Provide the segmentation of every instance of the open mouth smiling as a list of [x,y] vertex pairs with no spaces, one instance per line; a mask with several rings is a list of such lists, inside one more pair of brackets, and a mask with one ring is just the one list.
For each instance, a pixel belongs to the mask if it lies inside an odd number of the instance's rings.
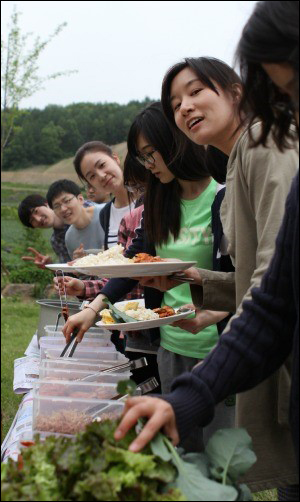
[[187,122],[187,126],[189,130],[192,130],[193,127],[198,124],[204,120],[204,117],[198,117],[191,119]]

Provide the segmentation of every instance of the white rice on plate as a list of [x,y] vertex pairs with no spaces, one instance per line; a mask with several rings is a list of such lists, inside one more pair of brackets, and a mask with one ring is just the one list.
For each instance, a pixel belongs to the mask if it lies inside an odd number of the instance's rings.
[[97,265],[122,265],[126,264],[133,263],[132,259],[127,258],[123,255],[124,249],[122,245],[118,244],[118,245],[112,247],[102,252],[102,251],[97,254],[90,254],[81,258],[77,259],[73,264],[73,266],[80,267],[90,266]]
[[118,309],[119,310],[123,312],[126,312],[127,315],[139,321],[150,320],[158,319],[159,315],[151,310],[144,307],[139,307],[135,310],[125,310],[125,306],[119,306]]

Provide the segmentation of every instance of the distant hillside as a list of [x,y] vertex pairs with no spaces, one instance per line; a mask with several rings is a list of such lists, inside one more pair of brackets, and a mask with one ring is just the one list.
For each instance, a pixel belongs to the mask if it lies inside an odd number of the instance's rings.
[[[60,178],[65,178],[73,180],[74,182],[78,182],[78,178],[73,165],[73,157],[70,157],[50,166],[39,166],[13,171],[6,171],[1,173],[1,180],[4,182],[15,182],[42,185],[48,185]],[[126,155],[127,149],[126,141],[125,142],[112,146],[113,151],[119,156],[122,166]]]

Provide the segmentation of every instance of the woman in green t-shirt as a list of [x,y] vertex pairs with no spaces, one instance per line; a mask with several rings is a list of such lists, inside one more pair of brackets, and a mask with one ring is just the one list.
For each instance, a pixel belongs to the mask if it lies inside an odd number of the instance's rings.
[[[147,171],[146,191],[144,201],[144,231],[148,241],[153,243],[157,255],[163,258],[178,258],[185,261],[196,261],[199,267],[213,269],[213,238],[211,226],[211,208],[218,190],[218,183],[208,175],[205,165],[205,148],[187,142],[185,152],[191,151],[190,159],[184,164],[172,159],[173,155],[171,145],[175,138],[163,113],[160,103],[155,103],[145,108],[135,119],[128,133],[128,154],[139,161]],[[211,351],[218,341],[217,323],[229,314],[227,312],[197,311],[197,330],[192,333],[172,325],[160,326],[160,345],[157,359],[163,394],[169,392],[174,378],[185,371],[189,371]],[[192,303],[189,284],[182,284],[164,293],[162,304],[175,308]],[[202,433],[196,435],[194,430],[192,436],[184,445],[185,449],[200,449],[202,441]],[[233,410],[222,409],[223,417],[219,417],[223,426],[233,426]]]

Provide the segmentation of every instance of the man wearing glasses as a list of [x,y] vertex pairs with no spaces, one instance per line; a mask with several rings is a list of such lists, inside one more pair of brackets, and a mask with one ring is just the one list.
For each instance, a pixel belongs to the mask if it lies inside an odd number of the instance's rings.
[[55,216],[62,220],[64,224],[70,225],[65,234],[65,242],[68,253],[72,260],[79,258],[85,254],[84,250],[91,249],[102,250],[104,243],[104,231],[100,223],[99,215],[101,210],[105,204],[95,204],[89,207],[84,207],[84,199],[81,193],[81,189],[77,184],[70,180],[63,179],[55,182],[50,186],[47,195],[47,199],[49,206],[54,212]]

